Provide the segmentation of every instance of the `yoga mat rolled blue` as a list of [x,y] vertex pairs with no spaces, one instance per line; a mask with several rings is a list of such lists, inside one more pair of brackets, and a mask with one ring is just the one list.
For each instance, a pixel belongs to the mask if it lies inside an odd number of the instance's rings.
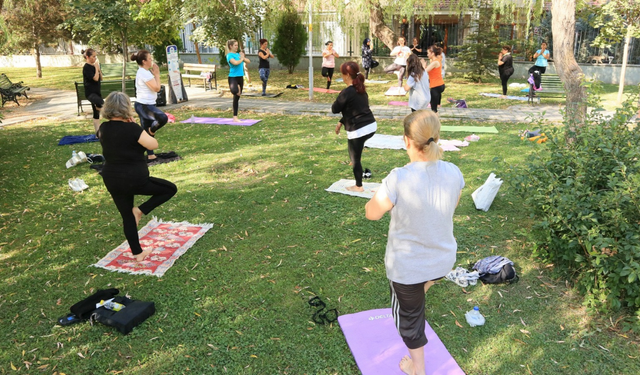
[[[402,375],[399,365],[402,357],[409,354],[408,350],[395,327],[390,308],[386,308],[339,316],[338,321],[351,351],[358,366],[363,375]],[[426,375],[465,375],[463,371],[427,322],[425,329],[428,341],[424,348],[425,353]]]

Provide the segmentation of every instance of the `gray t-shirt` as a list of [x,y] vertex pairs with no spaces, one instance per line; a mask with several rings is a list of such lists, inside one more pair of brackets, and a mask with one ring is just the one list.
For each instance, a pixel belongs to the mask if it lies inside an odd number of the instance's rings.
[[430,94],[430,84],[428,74],[425,70],[420,80],[416,80],[411,74],[406,81],[407,85],[411,87],[409,94],[409,107],[415,110],[428,109],[430,108],[431,95]]
[[380,189],[385,191],[394,206],[390,212],[391,218],[385,257],[385,264],[388,280],[407,285],[416,284],[442,277],[452,270],[456,259],[457,244],[453,234],[453,216],[461,191],[465,184],[462,174],[457,166],[449,162],[438,161],[434,162],[414,162],[400,168],[394,168],[382,182]]

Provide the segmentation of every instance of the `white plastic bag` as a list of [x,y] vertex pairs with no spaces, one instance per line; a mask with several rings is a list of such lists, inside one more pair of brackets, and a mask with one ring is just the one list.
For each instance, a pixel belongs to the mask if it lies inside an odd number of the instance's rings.
[[472,197],[474,201],[475,205],[478,210],[488,211],[499,189],[503,182],[501,179],[496,178],[495,174],[491,173],[484,184],[472,193]]

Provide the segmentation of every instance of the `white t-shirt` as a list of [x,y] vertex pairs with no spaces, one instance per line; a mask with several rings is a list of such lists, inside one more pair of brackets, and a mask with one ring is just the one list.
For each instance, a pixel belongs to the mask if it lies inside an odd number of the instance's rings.
[[411,52],[410,48],[406,46],[397,46],[392,50],[391,55],[393,56],[397,56],[394,61],[394,63],[402,66],[406,66],[406,57],[404,57],[404,55],[408,56]]
[[385,266],[388,279],[398,283],[409,285],[424,282],[442,277],[451,271],[456,261],[457,243],[453,234],[453,216],[460,193],[465,184],[462,174],[458,167],[451,163],[439,160],[434,162],[413,162],[403,167],[393,169],[382,182],[380,190],[386,192],[389,199],[394,205],[390,212],[391,218],[385,257]]
[[136,88],[136,101],[143,104],[150,105],[155,105],[157,98],[157,93],[152,91],[147,85],[146,83],[154,79],[154,75],[148,70],[141,67],[140,66],[136,74],[136,78],[135,82]]
[[431,98],[430,91],[430,85],[428,73],[425,70],[420,80],[416,80],[411,74],[407,79],[407,85],[411,87],[409,94],[409,107],[415,110],[426,109],[430,108],[430,102]]

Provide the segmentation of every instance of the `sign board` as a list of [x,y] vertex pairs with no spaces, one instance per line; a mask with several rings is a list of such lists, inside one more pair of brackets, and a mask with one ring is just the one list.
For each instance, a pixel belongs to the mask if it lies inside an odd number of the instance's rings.
[[170,91],[170,95],[174,95],[178,102],[186,100],[186,97],[183,96],[183,90],[182,81],[180,73],[178,53],[177,46],[171,45],[166,47]]

